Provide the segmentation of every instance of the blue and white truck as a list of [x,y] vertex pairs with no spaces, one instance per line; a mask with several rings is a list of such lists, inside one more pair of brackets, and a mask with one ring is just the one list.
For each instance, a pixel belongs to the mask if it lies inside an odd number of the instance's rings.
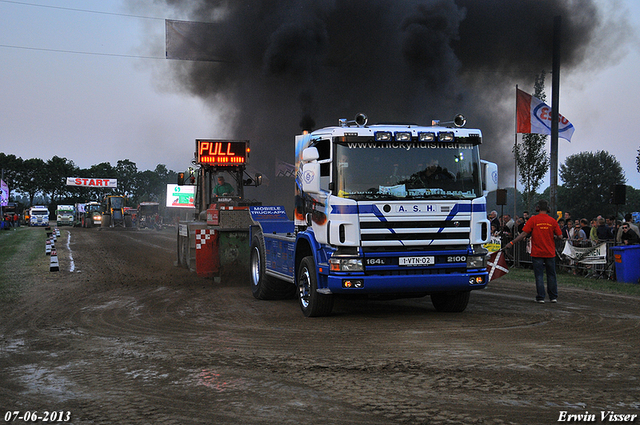
[[334,297],[368,295],[396,297],[430,296],[437,311],[461,312],[468,304],[470,291],[484,288],[487,283],[486,250],[481,246],[490,239],[490,226],[486,213],[486,194],[497,188],[497,165],[480,159],[479,150],[482,139],[481,130],[461,128],[466,120],[461,116],[456,117],[453,126],[420,126],[412,124],[385,124],[367,125],[367,117],[360,113],[354,121],[340,120],[338,126],[324,128],[295,137],[296,160],[295,219],[286,223],[275,220],[256,221],[252,234],[250,265],[253,294],[258,299],[272,298],[284,292],[287,285],[295,288],[301,309],[305,316],[323,316],[331,313]]
[[32,227],[38,226],[45,227],[49,226],[49,209],[45,206],[38,205],[30,207],[29,212],[30,219],[29,222],[29,226],[34,226]]
[[[483,289],[487,284],[487,251],[482,245],[490,240],[490,226],[486,212],[486,194],[497,189],[497,165],[480,159],[481,130],[463,128],[465,119],[460,115],[450,125],[381,124],[367,125],[367,117],[360,113],[354,121],[340,120],[338,125],[295,136],[295,218],[289,221],[283,206],[247,206],[244,213],[249,227],[249,268],[253,296],[258,299],[273,299],[297,295],[302,312],[306,317],[330,315],[336,297],[370,296],[396,298],[429,296],[437,311],[461,312],[467,307],[471,290]],[[182,235],[191,234],[185,225]],[[218,213],[211,208],[208,217]],[[178,245],[180,259],[181,243],[179,234]]]

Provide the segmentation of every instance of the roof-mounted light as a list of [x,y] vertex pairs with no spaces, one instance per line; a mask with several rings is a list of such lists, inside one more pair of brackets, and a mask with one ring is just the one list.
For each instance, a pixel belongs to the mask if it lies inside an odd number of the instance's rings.
[[388,131],[379,131],[374,133],[375,141],[391,141],[392,139],[392,133]]
[[441,132],[438,134],[438,138],[439,142],[453,142],[455,141],[455,137],[453,132]]
[[411,132],[396,132],[395,135],[395,140],[399,142],[404,142],[411,141]]
[[431,132],[419,132],[418,134],[418,138],[420,142],[432,142],[436,140],[436,138],[435,133]]

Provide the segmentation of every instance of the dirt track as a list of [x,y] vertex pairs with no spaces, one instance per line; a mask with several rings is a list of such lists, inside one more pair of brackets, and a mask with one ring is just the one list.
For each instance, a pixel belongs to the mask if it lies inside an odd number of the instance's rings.
[[0,421],[7,411],[70,411],[72,424],[200,424],[204,423],[299,424],[385,424],[408,423],[449,424],[555,424],[565,410],[569,414],[594,414],[601,424],[601,411],[613,410],[618,414],[640,414],[640,299],[560,288],[559,304],[535,304],[533,284],[511,283],[508,276],[492,282],[487,289],[473,293],[468,309],[462,314],[437,314],[428,298],[414,300],[337,302],[332,317],[305,320],[295,300],[258,301],[253,298],[246,279],[218,284],[174,266],[174,230],[103,232],[96,229],[64,228],[58,242],[61,271],[50,274],[44,254],[31,289],[18,301],[0,307]]

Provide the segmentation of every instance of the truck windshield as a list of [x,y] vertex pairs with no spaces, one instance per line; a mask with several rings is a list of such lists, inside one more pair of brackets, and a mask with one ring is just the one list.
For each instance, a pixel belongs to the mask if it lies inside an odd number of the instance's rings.
[[462,143],[430,143],[412,142],[408,143],[392,142],[376,142],[369,140],[336,143],[334,162],[334,193],[339,196],[358,200],[391,199],[472,199],[482,195],[479,173],[479,154],[477,145]]

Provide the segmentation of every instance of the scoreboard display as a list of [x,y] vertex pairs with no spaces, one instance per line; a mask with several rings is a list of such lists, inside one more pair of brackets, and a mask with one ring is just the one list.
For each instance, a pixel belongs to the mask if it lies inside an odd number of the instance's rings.
[[249,147],[249,141],[201,139],[196,139],[196,147],[197,163],[204,165],[221,166],[246,165],[248,161]]

